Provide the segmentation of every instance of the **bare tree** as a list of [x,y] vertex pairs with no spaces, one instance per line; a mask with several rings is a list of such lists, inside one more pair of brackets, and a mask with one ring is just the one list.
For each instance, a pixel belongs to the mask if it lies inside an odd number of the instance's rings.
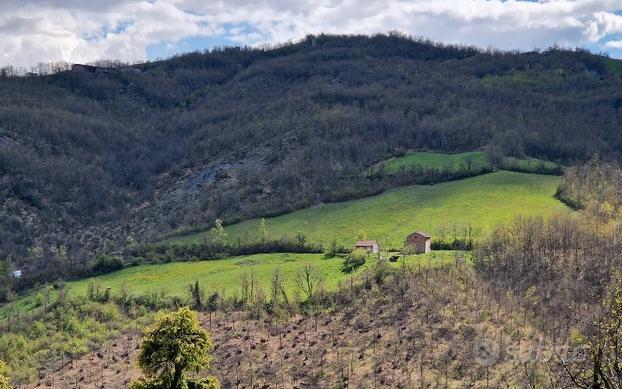
[[296,284],[299,290],[300,290],[304,293],[308,300],[312,300],[320,286],[323,282],[323,278],[321,272],[315,267],[307,263],[296,275]]

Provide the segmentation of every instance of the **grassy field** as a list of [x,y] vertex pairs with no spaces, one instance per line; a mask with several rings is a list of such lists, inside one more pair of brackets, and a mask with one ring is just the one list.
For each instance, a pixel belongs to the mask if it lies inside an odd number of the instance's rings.
[[[374,165],[369,169],[369,173],[373,174],[382,170],[384,174],[390,175],[395,174],[403,170],[412,170],[417,168],[426,171],[441,171],[452,172],[467,171],[475,173],[479,173],[483,170],[488,171],[492,170],[492,165],[486,152],[484,151],[476,151],[452,154],[419,151],[415,152],[410,152],[400,157],[395,157],[378,163]],[[515,170],[531,172],[538,172],[553,173],[558,172],[559,165],[555,162],[547,161],[535,158],[528,158],[520,159],[512,157],[505,157],[500,167],[507,170]]]
[[[127,283],[131,292],[139,294],[155,290],[165,291],[170,295],[187,296],[188,285],[198,280],[204,288],[229,296],[240,291],[241,279],[243,273],[254,274],[255,278],[266,294],[269,294],[270,282],[274,271],[278,269],[284,280],[287,292],[291,293],[295,287],[296,273],[306,265],[311,265],[321,272],[327,290],[333,290],[342,282],[370,267],[377,261],[374,256],[370,256],[365,265],[352,274],[342,272],[343,257],[324,258],[323,254],[300,254],[278,253],[276,254],[259,254],[219,260],[190,262],[179,262],[138,266],[101,276],[68,283],[73,294],[86,294],[88,283],[94,281],[105,287],[111,287],[113,292],[120,289],[123,283]],[[455,262],[455,255],[465,254],[449,251],[436,251],[429,254],[409,256],[405,257],[406,263],[414,265],[431,266]],[[391,264],[397,266],[400,262]]]
[[503,163],[505,169],[512,170],[513,168],[528,171],[546,170],[553,171],[559,168],[558,164],[554,162],[533,158],[520,159],[512,157],[505,157]]
[[424,170],[445,170],[449,171],[468,170],[477,170],[490,167],[490,163],[485,152],[481,151],[468,152],[455,154],[446,154],[431,152],[412,152],[400,157],[395,157],[379,163],[373,166],[370,171],[375,172],[382,168],[386,174],[394,174],[403,169],[409,170],[418,167]]
[[[548,215],[559,212],[567,212],[568,208],[554,197],[560,178],[552,176],[500,171],[471,178],[434,185],[418,185],[398,188],[376,196],[345,202],[320,205],[265,220],[268,232],[274,239],[286,235],[292,236],[298,232],[304,232],[310,241],[328,245],[334,237],[339,244],[350,247],[361,232],[367,239],[375,239],[386,248],[401,248],[405,237],[417,229],[433,234],[433,239],[450,237],[452,229],[460,231],[469,226],[480,236],[496,225],[509,222],[518,215]],[[253,219],[225,227],[232,243],[239,239],[247,241],[257,239],[259,220]],[[196,243],[202,241],[204,233],[171,238],[163,242],[175,244]]]
[[[257,283],[269,298],[270,279],[277,268],[283,278],[287,293],[291,294],[295,287],[296,273],[307,264],[316,268],[321,274],[327,291],[334,290],[340,282],[347,283],[350,278],[373,266],[378,260],[372,255],[364,265],[355,272],[350,274],[342,272],[343,258],[338,257],[327,259],[321,254],[280,254],[260,254],[217,260],[189,262],[176,262],[136,266],[101,276],[65,283],[72,296],[85,296],[90,282],[104,289],[110,286],[112,295],[118,294],[124,284],[128,287],[129,293],[138,295],[154,291],[162,291],[171,296],[186,297],[188,292],[188,285],[198,280],[205,290],[212,291],[230,297],[241,290],[241,278],[245,272],[249,277],[253,273]],[[470,254],[454,251],[434,251],[430,254],[406,256],[401,258],[409,265],[423,268],[456,262],[456,256],[464,257]],[[13,313],[29,311],[40,304],[36,302],[41,299],[41,291],[34,291],[10,304]],[[0,308],[0,320],[5,319],[9,304]],[[56,292],[51,293],[51,301],[56,300]],[[400,267],[402,260],[390,265]]]

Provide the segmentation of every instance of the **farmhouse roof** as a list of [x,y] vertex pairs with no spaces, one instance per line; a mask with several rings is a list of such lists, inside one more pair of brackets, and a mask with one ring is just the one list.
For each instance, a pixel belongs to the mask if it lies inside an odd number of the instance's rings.
[[378,243],[374,240],[360,240],[356,242],[355,246],[360,247],[366,247],[375,245]]

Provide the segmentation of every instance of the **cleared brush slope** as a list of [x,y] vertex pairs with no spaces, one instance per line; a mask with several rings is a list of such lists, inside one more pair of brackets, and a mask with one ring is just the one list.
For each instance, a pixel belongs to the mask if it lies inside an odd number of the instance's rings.
[[[471,387],[544,387],[555,382],[543,364],[515,358],[504,353],[484,359],[474,346],[494,342],[503,350],[521,345],[525,356],[547,342],[530,324],[520,310],[513,308],[513,300],[505,295],[493,295],[487,286],[474,278],[470,269],[460,263],[433,270],[421,270],[405,267],[389,275],[379,276],[376,268],[367,285],[344,288],[334,295],[327,296],[307,314],[285,307],[266,309],[263,304],[250,304],[246,310],[226,310],[203,316],[203,324],[212,334],[215,347],[211,371],[199,373],[217,375],[225,388],[242,387],[296,387],[333,388],[348,386],[356,388]],[[114,340],[99,350],[76,360],[69,368],[51,373],[40,380],[40,384],[51,381],[67,385],[80,381],[84,387],[122,387],[139,375],[135,366],[140,336],[135,333]]]

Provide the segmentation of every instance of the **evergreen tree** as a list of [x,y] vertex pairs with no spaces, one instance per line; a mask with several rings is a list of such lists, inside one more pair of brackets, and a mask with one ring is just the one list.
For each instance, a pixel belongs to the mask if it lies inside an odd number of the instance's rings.
[[197,279],[194,285],[192,284],[189,285],[189,289],[190,295],[194,309],[201,310],[203,306],[203,291],[202,291],[199,283]]
[[258,234],[261,241],[262,242],[266,242],[269,240],[269,236],[267,231],[266,222],[265,218],[262,218],[258,227]]

